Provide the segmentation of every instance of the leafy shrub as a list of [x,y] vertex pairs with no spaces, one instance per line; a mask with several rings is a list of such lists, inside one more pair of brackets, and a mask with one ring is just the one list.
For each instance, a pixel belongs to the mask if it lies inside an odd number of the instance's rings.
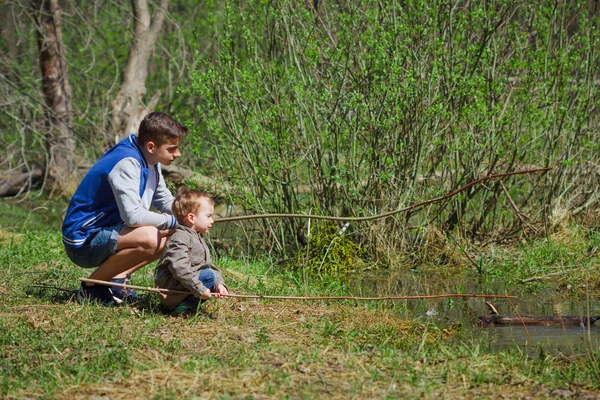
[[[589,160],[597,160],[599,95],[597,89],[600,33],[597,14],[584,2],[496,2],[398,1],[311,2],[251,0],[222,6],[214,16],[211,47],[193,75],[191,91],[198,99],[198,113],[204,117],[204,124],[196,133],[196,138],[208,136],[216,164],[202,171],[219,177],[228,185],[230,200],[243,206],[248,213],[273,212],[342,215],[373,215],[445,194],[483,176],[535,167],[554,167],[550,173],[514,176],[477,185],[422,212],[409,212],[400,218],[387,220],[378,236],[358,235],[359,242],[375,248],[381,235],[392,239],[389,244],[403,245],[407,226],[438,224],[443,228],[473,235],[519,224],[524,215],[534,220],[546,220],[556,206],[571,208],[588,202],[597,182]],[[280,252],[297,245],[297,231],[304,228],[300,220],[262,220],[252,227],[262,234],[264,245]]]

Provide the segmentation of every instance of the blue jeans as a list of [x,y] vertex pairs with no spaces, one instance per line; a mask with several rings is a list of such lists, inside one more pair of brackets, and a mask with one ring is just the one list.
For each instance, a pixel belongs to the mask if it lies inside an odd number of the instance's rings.
[[205,268],[200,271],[198,278],[206,288],[211,289],[212,289],[215,283],[216,277],[215,273],[209,268]]
[[[206,268],[201,270],[198,277],[204,286],[210,290],[213,289],[215,283],[216,277],[215,273],[210,268]],[[186,307],[197,308],[199,304],[205,302],[206,298],[201,300],[193,295],[189,295],[179,304]]]
[[99,231],[91,235],[82,247],[76,248],[65,246],[66,253],[70,260],[77,265],[84,268],[96,268],[102,264],[107,258],[117,252],[117,241],[120,230],[123,228],[123,224],[103,228]]

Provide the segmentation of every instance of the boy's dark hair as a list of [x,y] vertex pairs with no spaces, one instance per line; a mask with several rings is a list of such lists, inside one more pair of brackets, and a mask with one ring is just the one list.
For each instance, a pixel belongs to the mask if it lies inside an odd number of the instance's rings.
[[197,212],[202,199],[206,199],[210,204],[214,205],[214,199],[208,194],[201,191],[188,189],[180,192],[175,198],[172,204],[172,212],[174,216],[179,224],[184,224],[186,217],[189,213],[193,213]]
[[166,143],[169,138],[180,138],[186,136],[188,133],[188,128],[182,125],[167,114],[160,112],[152,112],[145,117],[141,122],[138,132],[138,143],[142,146],[146,145],[150,141],[154,142],[157,146],[161,146],[162,144]]

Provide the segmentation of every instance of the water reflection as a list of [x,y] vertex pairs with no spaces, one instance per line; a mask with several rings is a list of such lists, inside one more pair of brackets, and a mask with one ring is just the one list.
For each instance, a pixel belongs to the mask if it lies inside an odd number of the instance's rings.
[[[527,292],[519,285],[507,287],[502,280],[488,277],[483,277],[470,269],[455,270],[442,269],[438,270],[383,271],[350,277],[348,282],[354,294],[358,296],[382,296],[429,295],[455,293],[479,293],[518,296],[512,302],[520,314],[545,316],[552,315],[567,315],[580,316],[600,314],[599,304],[591,299],[577,302],[561,300],[559,294],[549,291],[533,295]],[[441,326],[461,323],[465,330],[465,336],[481,339],[493,349],[500,351],[519,348],[531,355],[542,350],[546,353],[576,354],[598,349],[600,344],[600,321],[590,327],[528,326],[529,337],[522,326],[491,326],[484,328],[476,325],[478,316],[491,314],[484,298],[443,298],[439,299],[405,300],[400,301],[400,308],[407,318],[416,318],[433,322]],[[501,314],[515,315],[514,309],[506,299],[489,299]]]
[[549,326],[545,327],[537,326],[528,326],[529,339],[522,326],[502,326],[491,328],[485,328],[488,340],[493,344],[493,348],[497,350],[506,350],[515,348],[517,346],[523,349],[528,353],[538,353],[542,350],[547,353],[556,353],[571,354],[584,353],[591,349],[595,352],[599,348],[600,340],[600,328],[593,326],[589,328],[579,327],[570,327]]

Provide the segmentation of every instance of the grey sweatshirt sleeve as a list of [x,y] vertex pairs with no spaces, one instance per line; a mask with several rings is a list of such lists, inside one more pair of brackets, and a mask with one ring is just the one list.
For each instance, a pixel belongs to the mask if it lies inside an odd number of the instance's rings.
[[158,171],[159,173],[158,180],[158,184],[153,200],[152,205],[158,210],[163,213],[172,214],[171,208],[174,198],[172,194],[168,189],[165,182],[159,165]]
[[[159,213],[151,212],[143,206],[139,192],[141,177],[141,167],[138,161],[132,158],[124,158],[116,164],[108,176],[108,180],[110,184],[118,206],[121,218],[127,226],[135,227],[140,226],[155,226],[159,229],[166,229],[173,228],[176,224],[175,218],[171,215],[164,213]],[[167,190],[166,185],[164,190]]]

